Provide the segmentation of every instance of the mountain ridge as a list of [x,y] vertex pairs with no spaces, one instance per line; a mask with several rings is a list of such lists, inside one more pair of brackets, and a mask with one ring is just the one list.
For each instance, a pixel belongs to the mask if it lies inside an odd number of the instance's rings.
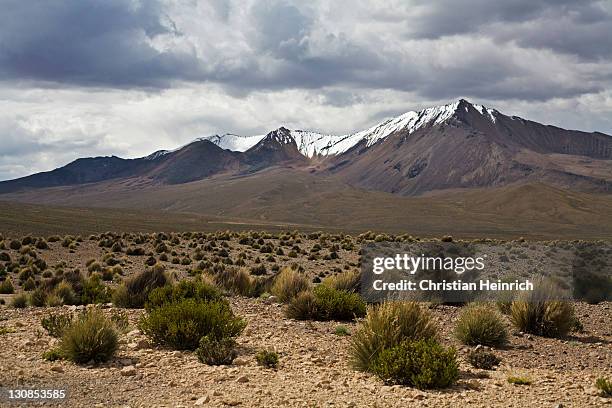
[[528,182],[543,180],[553,185],[583,191],[612,192],[612,136],[597,132],[585,132],[569,130],[503,114],[497,110],[461,99],[453,102],[416,111],[410,111],[364,130],[345,135],[332,135],[280,127],[264,135],[245,137],[229,133],[202,137],[174,150],[160,150],[142,158],[124,159],[115,156],[78,159],[58,169],[0,183],[0,195],[26,190],[137,178],[144,182],[168,184],[182,184],[210,177],[237,176],[256,173],[270,167],[285,167],[299,169],[324,177],[332,177],[355,187],[404,195],[417,195],[446,189],[495,187],[523,181]]

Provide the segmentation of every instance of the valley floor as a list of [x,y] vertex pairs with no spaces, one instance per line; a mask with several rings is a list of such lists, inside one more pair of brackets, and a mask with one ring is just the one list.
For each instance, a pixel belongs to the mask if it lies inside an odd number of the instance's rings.
[[[121,337],[121,346],[116,358],[101,366],[80,366],[65,362],[45,362],[40,356],[56,342],[40,326],[40,318],[53,310],[49,308],[12,309],[5,306],[0,308],[1,326],[15,330],[3,335],[0,357],[1,386],[6,387],[66,388],[69,396],[62,406],[79,407],[189,407],[198,405],[216,407],[236,406],[245,407],[393,407],[397,406],[434,407],[567,407],[610,406],[612,399],[599,397],[593,385],[597,377],[612,375],[612,336],[610,321],[612,303],[604,303],[597,305],[577,304],[577,313],[587,332],[564,339],[549,339],[512,332],[509,347],[495,352],[502,358],[502,365],[493,371],[478,370],[470,367],[464,360],[467,349],[456,342],[450,333],[458,314],[459,308],[444,306],[431,309],[441,329],[444,344],[454,344],[459,350],[461,375],[457,385],[442,391],[423,391],[399,386],[387,387],[374,376],[357,372],[348,367],[349,336],[334,335],[338,322],[298,322],[284,317],[281,305],[260,300],[234,297],[231,304],[237,314],[247,319],[248,327],[238,339],[239,356],[231,366],[208,366],[199,362],[193,353],[150,348],[141,333],[132,329]],[[262,368],[255,363],[254,354],[262,348],[276,349],[280,355],[280,367],[276,370]],[[531,385],[511,385],[506,378],[515,374],[525,375],[534,381]],[[133,327],[142,311],[131,310],[130,322]],[[354,324],[344,324],[352,332]]]

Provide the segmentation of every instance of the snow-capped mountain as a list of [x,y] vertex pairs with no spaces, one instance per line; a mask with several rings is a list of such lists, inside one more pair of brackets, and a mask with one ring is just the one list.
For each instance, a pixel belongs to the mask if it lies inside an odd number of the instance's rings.
[[[451,118],[456,112],[462,100],[417,111],[410,111],[396,117],[388,119],[367,129],[346,135],[340,135],[324,134],[312,131],[302,130],[288,130],[289,134],[282,132],[277,141],[281,143],[295,143],[300,153],[306,157],[311,158],[318,156],[334,156],[342,154],[363,141],[369,147],[384,139],[391,134],[398,131],[403,131],[409,134],[421,128],[441,123]],[[266,135],[244,136],[228,133],[221,135],[214,135],[202,137],[194,141],[206,140],[210,141],[223,149],[240,152],[244,152],[250,149],[266,137]],[[497,111],[474,103],[473,107],[482,115],[494,123]]]
[[202,137],[174,150],[161,150],[142,158],[128,160],[115,157],[105,157],[80,159],[56,170],[0,183],[0,194],[29,189],[138,178],[143,183],[179,184],[199,181],[211,177],[238,176],[254,174],[269,168],[305,169],[313,176],[334,178],[347,184],[369,190],[379,190],[402,195],[416,195],[431,191],[461,188],[495,187],[529,180],[588,191],[612,191],[612,137],[601,133],[589,133],[562,129],[503,114],[497,110],[460,99],[451,103],[416,111],[410,111],[364,130],[344,135],[333,135],[281,127],[264,135],[244,136],[229,133]]

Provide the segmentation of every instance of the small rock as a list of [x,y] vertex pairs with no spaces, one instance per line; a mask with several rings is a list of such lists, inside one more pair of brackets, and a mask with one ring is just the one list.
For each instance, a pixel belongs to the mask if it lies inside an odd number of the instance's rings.
[[50,367],[50,370],[59,373],[63,373],[64,371],[63,367],[58,365]]
[[239,383],[244,383],[249,382],[249,380],[247,376],[243,376],[239,377],[236,381]]
[[248,361],[246,358],[238,357],[235,360],[234,358],[233,364],[237,366],[243,366],[248,365]]
[[194,404],[195,406],[199,406],[204,405],[204,404],[209,402],[210,401],[210,397],[208,395],[198,398]]
[[140,330],[136,329],[131,331],[126,334],[127,337],[132,337],[136,336],[140,334]]
[[220,391],[216,390],[213,391],[213,396],[221,396],[223,395]]
[[129,366],[122,368],[120,372],[122,376],[134,376],[136,373],[136,368],[132,365]]

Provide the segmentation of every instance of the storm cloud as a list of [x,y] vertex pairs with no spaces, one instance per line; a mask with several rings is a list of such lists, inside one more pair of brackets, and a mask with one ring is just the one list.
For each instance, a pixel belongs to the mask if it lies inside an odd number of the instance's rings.
[[50,2],[30,0],[6,0],[0,17],[0,166],[0,180],[58,166],[79,155],[118,154],[136,156],[154,148],[169,148],[204,134],[222,132],[250,134],[282,125],[332,132],[345,132],[367,127],[388,113],[402,112],[463,97],[532,119],[563,126],[612,133],[609,110],[612,106],[612,7],[608,1],[524,0],[508,1],[450,0],[302,2],[286,0],[234,1],[104,0],[61,0]]

